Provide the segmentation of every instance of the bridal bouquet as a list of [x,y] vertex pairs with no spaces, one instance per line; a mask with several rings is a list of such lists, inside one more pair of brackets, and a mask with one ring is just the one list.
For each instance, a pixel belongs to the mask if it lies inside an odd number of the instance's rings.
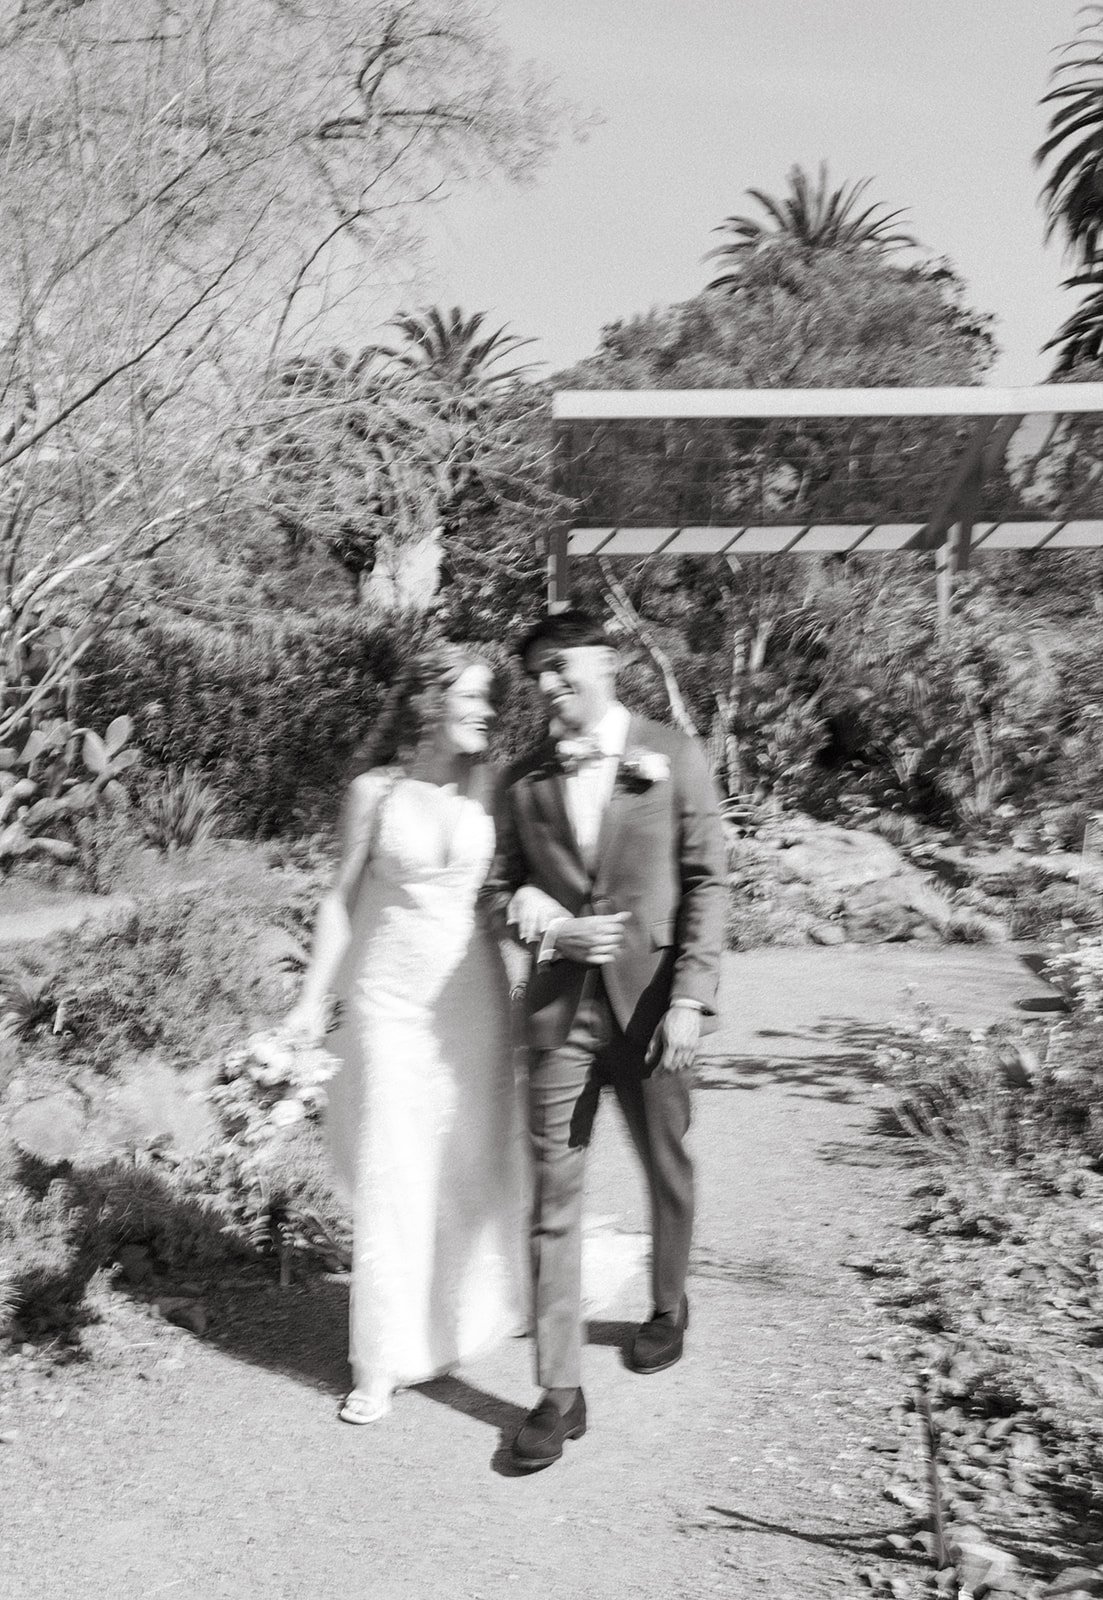
[[276,1033],[257,1033],[225,1058],[210,1094],[227,1139],[237,1147],[246,1165],[260,1165],[278,1146],[289,1130],[325,1106],[325,1083],[337,1072],[339,1062],[322,1048],[291,1035]]

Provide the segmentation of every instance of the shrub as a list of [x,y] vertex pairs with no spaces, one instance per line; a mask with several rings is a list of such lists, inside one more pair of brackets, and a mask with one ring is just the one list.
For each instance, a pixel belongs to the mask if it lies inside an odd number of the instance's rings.
[[215,791],[203,781],[194,769],[186,765],[179,770],[172,764],[141,793],[137,822],[138,831],[149,844],[167,853],[199,844],[215,835],[219,818],[219,798]]
[[9,1187],[0,1215],[0,1253],[5,1263],[0,1289],[7,1315],[7,1336],[73,1335],[91,1314],[85,1298],[94,1275],[111,1266],[127,1246],[142,1248],[156,1271],[214,1271],[246,1258],[250,1249],[221,1202],[166,1168],[117,1160],[92,1170],[57,1173],[38,1197],[24,1186]]
[[928,1016],[901,1030],[894,1043],[880,1052],[879,1063],[894,1096],[893,1116],[901,1129],[921,1141],[935,1161],[976,1171],[998,1166],[1029,1168],[1033,1176],[1048,1182],[1053,1174],[1085,1168],[1103,1171],[1103,1030],[1093,1021],[1077,1018],[1046,1031],[1037,1026],[997,1027],[969,1032],[948,1026]]
[[[158,615],[103,637],[84,659],[79,694],[80,716],[93,720],[108,707],[128,711],[148,761],[161,769],[191,767],[224,799],[227,826],[256,837],[332,828],[344,789],[404,660],[434,625],[427,618],[380,618],[352,611],[316,617],[302,615],[261,617],[243,632]],[[501,668],[501,700],[494,742],[496,757],[508,763],[539,736],[544,722],[534,691],[501,638],[482,646]]]
[[134,1055],[157,1049],[167,1060],[190,1066],[218,1058],[256,1028],[271,1023],[290,1003],[295,963],[300,962],[322,885],[321,871],[272,870],[255,848],[222,846],[185,865],[185,877],[168,862],[139,863],[141,885],[128,910],[109,923],[58,936],[31,958],[17,953],[9,959],[7,992],[23,994],[39,1046],[52,1052],[66,1070],[116,1074]]
[[[140,759],[134,748],[125,749],[133,728],[129,718],[118,716],[111,721],[103,737],[59,718],[32,729],[23,745],[0,748],[0,864],[35,855],[63,864],[77,859],[79,852],[75,841],[81,820],[97,813],[106,804],[119,806],[128,800],[119,778]],[[77,753],[84,771],[78,770]]]
[[155,766],[191,766],[228,799],[232,824],[248,833],[271,834],[288,827],[328,825],[334,818],[352,752],[378,714],[405,653],[416,643],[426,625],[419,621],[383,621],[351,612],[322,617],[290,616],[260,618],[245,630],[232,630],[158,615],[105,636],[84,659],[78,702],[83,720],[95,719],[105,707],[125,710],[133,717],[139,743]]

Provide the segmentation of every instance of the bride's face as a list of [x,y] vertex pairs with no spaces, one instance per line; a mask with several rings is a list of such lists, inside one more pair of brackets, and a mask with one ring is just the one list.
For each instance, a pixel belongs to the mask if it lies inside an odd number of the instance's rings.
[[471,755],[480,754],[486,750],[493,713],[491,702],[492,675],[489,668],[481,664],[473,664],[445,691],[438,737],[448,753]]

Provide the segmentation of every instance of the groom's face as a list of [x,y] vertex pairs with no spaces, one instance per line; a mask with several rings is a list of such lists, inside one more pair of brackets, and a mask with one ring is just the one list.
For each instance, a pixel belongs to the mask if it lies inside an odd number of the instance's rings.
[[526,670],[536,684],[546,707],[550,731],[554,737],[570,736],[591,730],[615,699],[616,654],[605,644],[567,647],[541,642],[533,647],[526,659]]

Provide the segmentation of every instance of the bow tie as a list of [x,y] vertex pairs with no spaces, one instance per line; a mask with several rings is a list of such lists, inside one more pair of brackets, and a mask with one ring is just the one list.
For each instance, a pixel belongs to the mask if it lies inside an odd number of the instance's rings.
[[606,755],[599,740],[593,736],[585,736],[577,738],[556,741],[556,755],[562,770],[568,774],[576,772],[586,765],[604,760]]

